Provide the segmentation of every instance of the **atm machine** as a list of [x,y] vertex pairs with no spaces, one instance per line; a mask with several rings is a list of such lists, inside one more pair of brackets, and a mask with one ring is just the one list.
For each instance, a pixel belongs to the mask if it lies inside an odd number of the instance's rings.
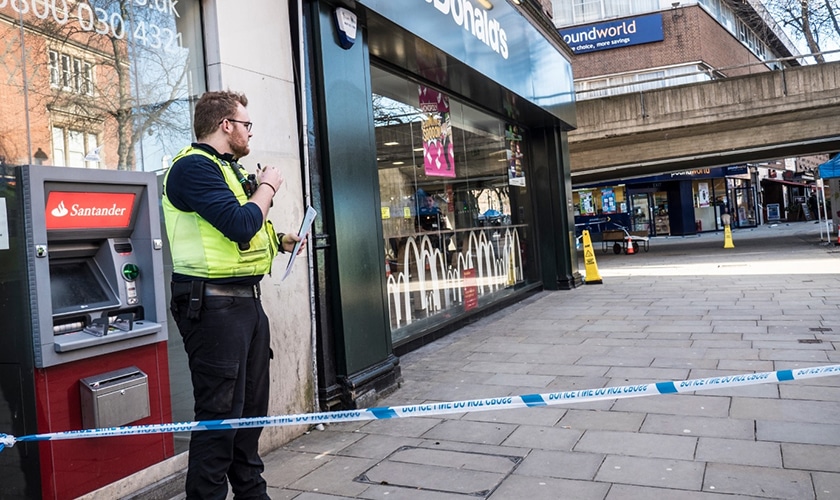
[[[19,436],[91,428],[171,422],[163,256],[158,193],[155,173],[40,166],[0,166],[0,389],[0,432]],[[149,435],[32,442],[20,442],[0,454],[0,498],[75,498],[175,455],[171,434]]]

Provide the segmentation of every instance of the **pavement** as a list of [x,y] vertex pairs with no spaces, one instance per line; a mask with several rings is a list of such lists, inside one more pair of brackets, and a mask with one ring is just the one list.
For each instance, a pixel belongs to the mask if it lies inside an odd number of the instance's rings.
[[[547,499],[629,500],[654,498],[700,500],[787,499],[840,499],[840,379],[840,375],[821,378],[695,392],[528,408],[333,424],[313,430],[264,456],[270,497],[276,500],[386,499],[390,500]],[[484,318],[401,358],[402,385],[376,406],[394,406],[619,386],[780,370],[840,363],[840,249],[812,221],[733,230],[734,249],[725,249],[722,231],[692,237],[653,237],[649,251],[630,255],[603,253],[596,242],[596,262],[603,282],[568,291],[541,292],[511,307]]]

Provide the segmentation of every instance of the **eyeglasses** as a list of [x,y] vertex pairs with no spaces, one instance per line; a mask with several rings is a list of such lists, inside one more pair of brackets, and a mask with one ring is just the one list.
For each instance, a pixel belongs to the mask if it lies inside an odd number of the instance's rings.
[[219,122],[219,124],[223,123],[226,120],[232,122],[243,124],[246,128],[248,132],[250,132],[252,128],[253,123],[252,122],[236,120],[231,118],[227,118]]

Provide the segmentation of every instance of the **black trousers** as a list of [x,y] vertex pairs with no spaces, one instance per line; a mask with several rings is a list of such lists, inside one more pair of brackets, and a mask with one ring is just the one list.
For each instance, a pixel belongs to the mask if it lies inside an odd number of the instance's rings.
[[[181,334],[189,361],[195,400],[195,420],[205,420],[265,416],[268,410],[269,387],[270,333],[267,317],[258,298],[215,296],[204,296],[199,320],[187,319],[187,296],[173,297],[171,305],[172,313]],[[224,431],[198,431],[191,434],[186,490],[188,499],[226,499],[229,481],[236,499],[268,499],[265,482],[262,476],[264,465],[258,453],[258,443],[262,428]]]

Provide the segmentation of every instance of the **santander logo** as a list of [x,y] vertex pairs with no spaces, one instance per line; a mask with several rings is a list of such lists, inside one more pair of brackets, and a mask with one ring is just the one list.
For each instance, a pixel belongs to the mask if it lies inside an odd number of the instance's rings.
[[55,229],[90,229],[113,228],[125,228],[129,226],[136,195],[135,193],[53,191],[49,193],[46,205],[46,225],[48,230]]
[[57,207],[53,209],[50,213],[55,217],[62,217],[66,216],[69,212],[66,208],[64,204],[64,201],[61,201]]

